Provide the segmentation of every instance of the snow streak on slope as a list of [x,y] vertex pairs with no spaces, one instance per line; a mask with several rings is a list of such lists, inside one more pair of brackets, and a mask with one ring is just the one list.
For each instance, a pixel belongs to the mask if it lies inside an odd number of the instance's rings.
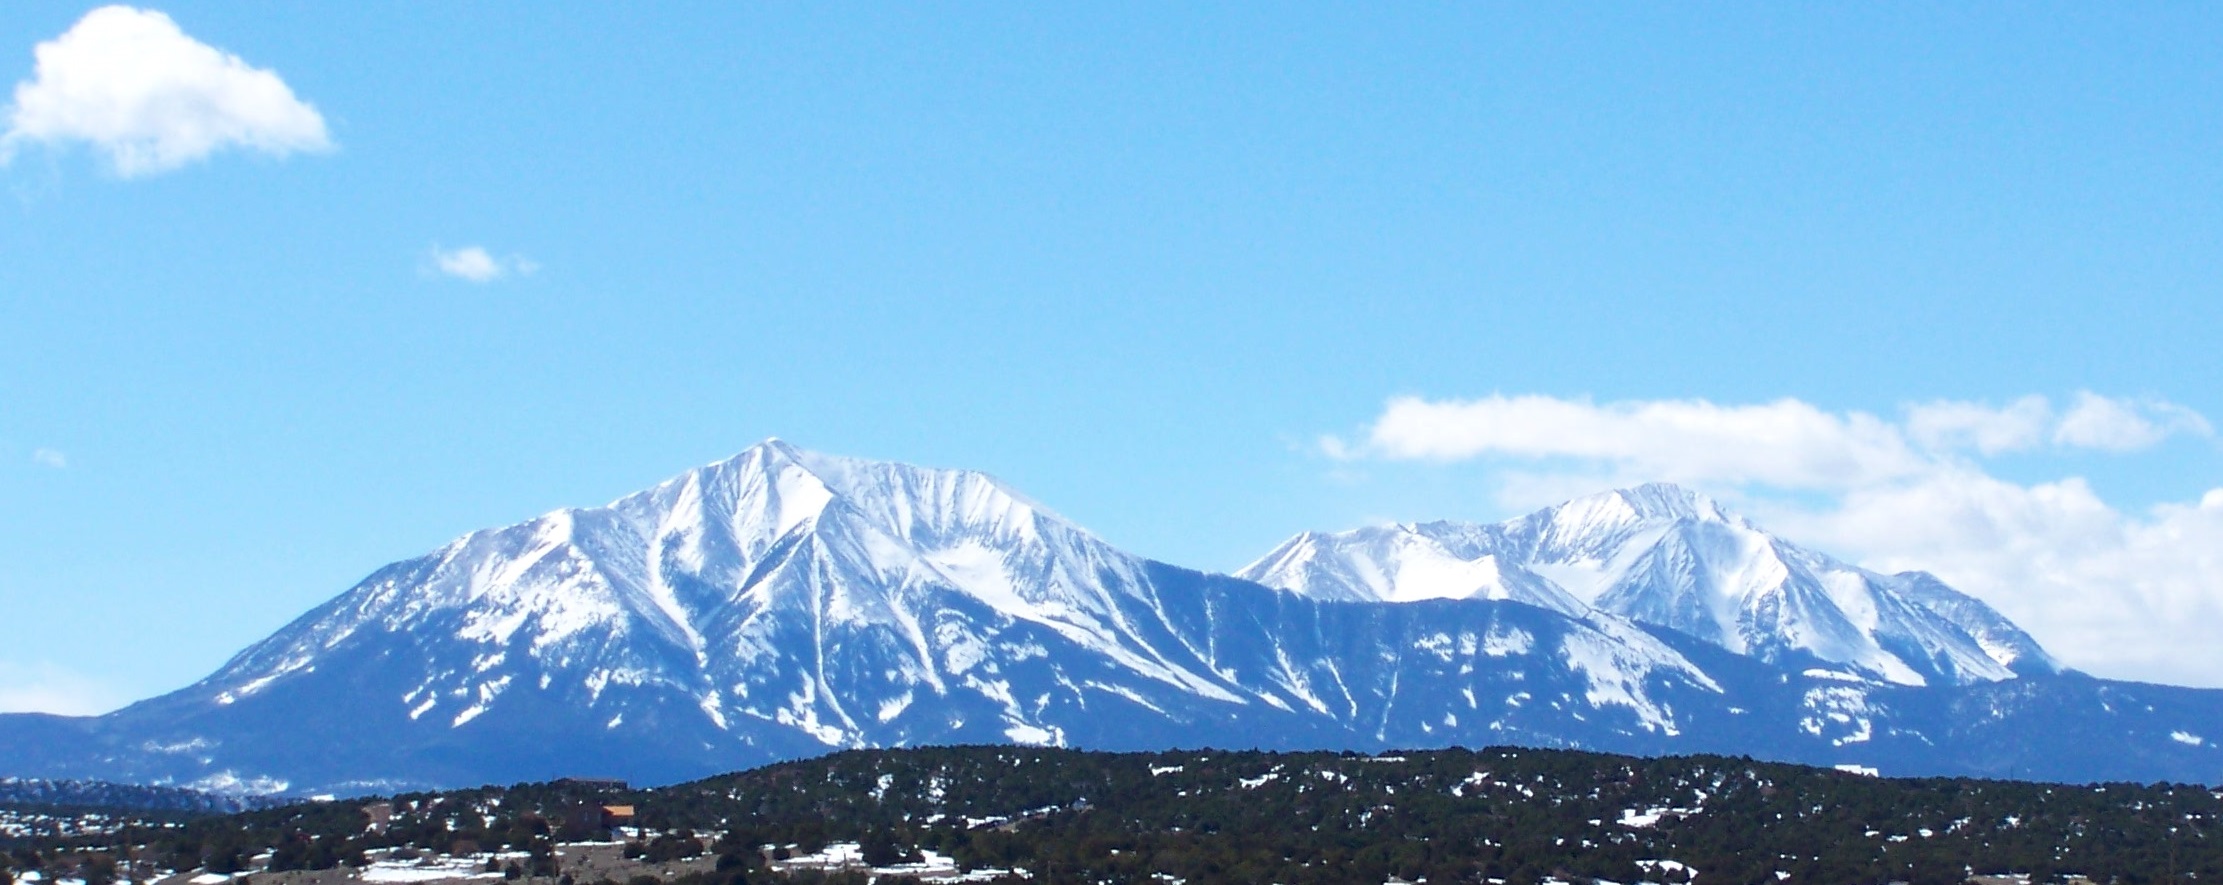
[[[369,708],[350,713],[364,739],[378,745],[440,747],[559,727],[573,743],[659,741],[711,759],[738,754],[781,756],[823,747],[1000,741],[1153,746],[1204,732],[1239,741],[1311,739],[1320,744],[1508,728],[1541,734],[1546,709],[1586,710],[1603,734],[1670,735],[1684,731],[1668,695],[1721,692],[1709,676],[1672,649],[1634,630],[1565,621],[1584,607],[1535,575],[1442,552],[1408,561],[1392,582],[1456,581],[1473,603],[1436,623],[1389,627],[1364,611],[1289,609],[1285,595],[1241,581],[1215,583],[1120,552],[984,474],[824,456],[773,440],[599,508],[561,510],[514,526],[471,533],[426,556],[393,565],[244,653],[208,679],[157,703],[218,724],[166,728],[160,744],[222,746],[220,722],[260,716],[289,722],[324,715],[318,695],[338,679]],[[1463,731],[1439,709],[1451,697],[1473,706],[1478,693],[1497,693],[1513,713],[1476,711]],[[1528,603],[1544,621],[1500,624],[1491,599]],[[1522,696],[1570,679],[1554,702],[1522,713]],[[1427,539],[1408,533],[1392,540],[1425,551]],[[1493,688],[1503,678],[1527,680],[1523,691]]]
[[1515,743],[1637,752],[1730,752],[1911,773],[2049,771],[2186,779],[2223,771],[2223,749],[2201,736],[2223,698],[2063,675],[2040,647],[1994,611],[1920,573],[1878,576],[1785,543],[1681,489],[1656,485],[1583,499],[1497,526],[1426,523],[1297,538],[1246,572],[1287,589],[1150,562],[1118,551],[984,474],[821,456],[773,440],[600,508],[570,509],[465,536],[429,554],[387,566],[187,688],[99,718],[0,717],[0,774],[239,785],[338,793],[602,774],[666,782],[844,747],[1013,742],[1125,749],[1212,745],[1350,749]]
[[[1301,535],[1239,572],[1240,576],[1314,598],[1400,602],[1423,598],[1495,594],[1574,613],[1589,609],[1688,634],[1736,653],[1787,664],[1807,660],[1896,684],[1960,684],[2013,678],[2018,668],[2050,672],[2058,668],[2034,641],[1985,605],[1919,573],[1885,577],[1776,539],[1700,495],[1671,485],[1655,484],[1583,498],[1501,524],[1479,525],[1440,522]],[[1501,576],[1494,584],[1476,582],[1471,573]]]
[[719,731],[745,720],[775,723],[833,747],[968,734],[1056,742],[1062,730],[1045,719],[1047,700],[1017,692],[1025,662],[1049,657],[1049,644],[1117,671],[1115,692],[1142,697],[1168,692],[1237,705],[1252,700],[1150,619],[1155,602],[1134,558],[1118,552],[981,474],[867,462],[802,452],[776,440],[598,509],[560,511],[510,528],[472,533],[400,573],[372,581],[251,651],[205,683],[219,704],[261,691],[360,632],[446,638],[427,658],[423,682],[397,698],[411,716],[466,726],[528,680],[541,692],[565,687],[620,727],[626,704],[605,696],[648,687],[683,695]]

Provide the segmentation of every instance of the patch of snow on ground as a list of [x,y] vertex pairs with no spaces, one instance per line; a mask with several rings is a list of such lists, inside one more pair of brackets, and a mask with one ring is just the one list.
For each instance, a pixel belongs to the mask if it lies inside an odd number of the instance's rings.
[[1012,875],[1031,879],[1033,874],[1023,869],[982,868],[963,872],[953,858],[925,848],[920,851],[921,860],[916,863],[897,864],[884,867],[869,867],[864,863],[859,842],[830,843],[821,851],[813,854],[797,855],[787,860],[773,862],[773,868],[784,872],[804,869],[827,870],[853,869],[868,870],[875,877],[913,877],[932,882],[963,882],[986,881]]
[[828,844],[821,851],[811,854],[797,854],[784,863],[790,866],[797,867],[817,867],[824,868],[863,865],[860,843],[850,842],[837,842]]
[[1653,808],[1641,811],[1634,809],[1628,809],[1624,811],[1618,822],[1621,826],[1632,828],[1647,828],[1655,826],[1669,810],[1664,808]]
[[1678,861],[1667,859],[1641,859],[1634,862],[1637,866],[1648,871],[1656,871],[1664,873],[1683,871],[1689,871],[1692,875],[1688,878],[1695,879],[1697,875],[1688,866]]
[[1696,815],[1702,810],[1704,799],[1701,795],[1691,808],[1669,807],[1661,806],[1640,810],[1632,808],[1624,810],[1618,822],[1622,826],[1632,828],[1647,828],[1655,826],[1661,821],[1670,817],[1678,818]]
[[2170,736],[2175,741],[2192,746],[2203,746],[2206,740],[2200,736],[2180,730],[2172,732]]
[[485,859],[463,856],[432,858],[410,861],[377,861],[364,868],[360,874],[361,881],[379,883],[413,883],[440,880],[465,879],[500,879],[504,875],[499,872],[484,872]]

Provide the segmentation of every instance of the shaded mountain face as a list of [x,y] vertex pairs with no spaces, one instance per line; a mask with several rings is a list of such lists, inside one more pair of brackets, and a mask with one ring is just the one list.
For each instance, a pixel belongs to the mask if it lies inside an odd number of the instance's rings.
[[1444,522],[1300,535],[1239,572],[1238,576],[1315,599],[1397,602],[1428,598],[1516,599],[1581,617],[1594,611],[1673,631],[1777,665],[1808,664],[1854,677],[1907,685],[1962,685],[2013,678],[2021,672],[2055,673],[2060,668],[2032,638],[1987,606],[1922,572],[1882,576],[1773,537],[1701,495],[1671,485],[1655,484],[1580,499],[1493,526]]
[[2047,734],[2101,734],[2138,751],[2076,762],[2052,776],[2223,781],[2223,757],[2199,730],[2223,718],[2223,693],[2104,683],[2057,671],[2034,642],[1986,607],[1925,575],[1876,576],[1785,545],[1679,489],[1652,487],[1580,501],[1501,526],[1430,525],[1302,537],[1252,570],[1297,592],[1152,562],[1121,552],[983,474],[823,456],[772,441],[600,508],[568,510],[465,536],[427,555],[387,566],[187,688],[102,717],[0,716],[0,775],[95,778],[254,792],[343,793],[603,774],[660,783],[851,747],[1003,742],[1122,750],[1195,746],[1368,749],[1513,743],[1647,753],[1712,751],[1907,772],[2039,774]]

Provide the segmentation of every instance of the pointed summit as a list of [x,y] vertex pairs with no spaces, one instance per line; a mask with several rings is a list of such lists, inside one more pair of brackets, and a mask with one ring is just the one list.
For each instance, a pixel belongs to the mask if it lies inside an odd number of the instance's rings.
[[1671,522],[1704,522],[1746,524],[1743,519],[1725,510],[1713,499],[1701,493],[1672,483],[1654,482],[1577,498],[1544,510],[1528,519],[1548,518],[1553,527],[1553,534],[1569,537],[1594,536],[1603,533]]
[[1613,492],[1639,514],[1650,519],[1693,519],[1713,521],[1733,521],[1733,517],[1721,508],[1716,500],[1699,492],[1676,484],[1664,482],[1652,482]]

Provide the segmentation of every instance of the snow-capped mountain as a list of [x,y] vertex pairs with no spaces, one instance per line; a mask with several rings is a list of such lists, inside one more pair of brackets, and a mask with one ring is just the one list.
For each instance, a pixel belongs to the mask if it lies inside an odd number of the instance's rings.
[[2034,640],[1989,607],[1922,572],[1882,576],[1773,537],[1704,496],[1668,484],[1653,484],[1579,499],[1492,526],[1443,522],[1299,535],[1239,572],[1237,576],[1317,599],[1399,602],[1425,598],[1497,598],[1523,601],[1579,616],[1592,610],[1693,636],[1734,652],[1782,665],[1805,663],[1902,685],[1958,684],[2014,678],[2019,671],[2053,672],[2059,668]]
[[0,716],[0,774],[182,784],[244,792],[341,793],[592,774],[662,782],[849,747],[1006,742],[1117,749],[1212,745],[1293,748],[1532,744],[1637,752],[1726,752],[1915,772],[2191,780],[2223,775],[2223,755],[2203,732],[2223,717],[2223,693],[2108,683],[2056,670],[2035,643],[1991,610],[1924,575],[1874,576],[1780,542],[1680,489],[1649,487],[1579,501],[1500,526],[1422,525],[1303,537],[1262,562],[1257,574],[1298,592],[1153,562],[1118,550],[984,474],[824,456],[773,440],[599,508],[569,509],[464,536],[426,555],[388,565],[188,687],[101,717]]
[[[1100,542],[981,474],[872,463],[806,453],[776,440],[598,509],[559,511],[520,525],[468,535],[399,571],[373,580],[234,661],[205,684],[219,704],[267,689],[358,631],[441,636],[458,646],[402,697],[412,719],[430,716],[458,727],[497,707],[522,674],[621,725],[630,701],[604,699],[612,686],[684,695],[717,731],[749,718],[790,727],[831,747],[922,738],[966,728],[1006,740],[1047,735],[1034,714],[980,663],[993,657],[983,623],[1021,655],[1048,642],[1073,645],[1119,665],[1128,690],[1143,697],[1167,691],[1231,701],[1239,696],[1176,642],[1136,626],[1156,606],[1137,560]],[[961,711],[912,701],[954,694],[968,698]]]
[[1305,533],[1280,546],[1263,558],[1238,572],[1237,576],[1329,601],[1408,602],[1425,599],[1488,599],[1517,601],[1574,616],[1586,614],[1590,607],[1551,581],[1496,554],[1478,551],[1467,536],[1443,530],[1445,523],[1424,525],[1404,524],[1360,529],[1332,535]]

